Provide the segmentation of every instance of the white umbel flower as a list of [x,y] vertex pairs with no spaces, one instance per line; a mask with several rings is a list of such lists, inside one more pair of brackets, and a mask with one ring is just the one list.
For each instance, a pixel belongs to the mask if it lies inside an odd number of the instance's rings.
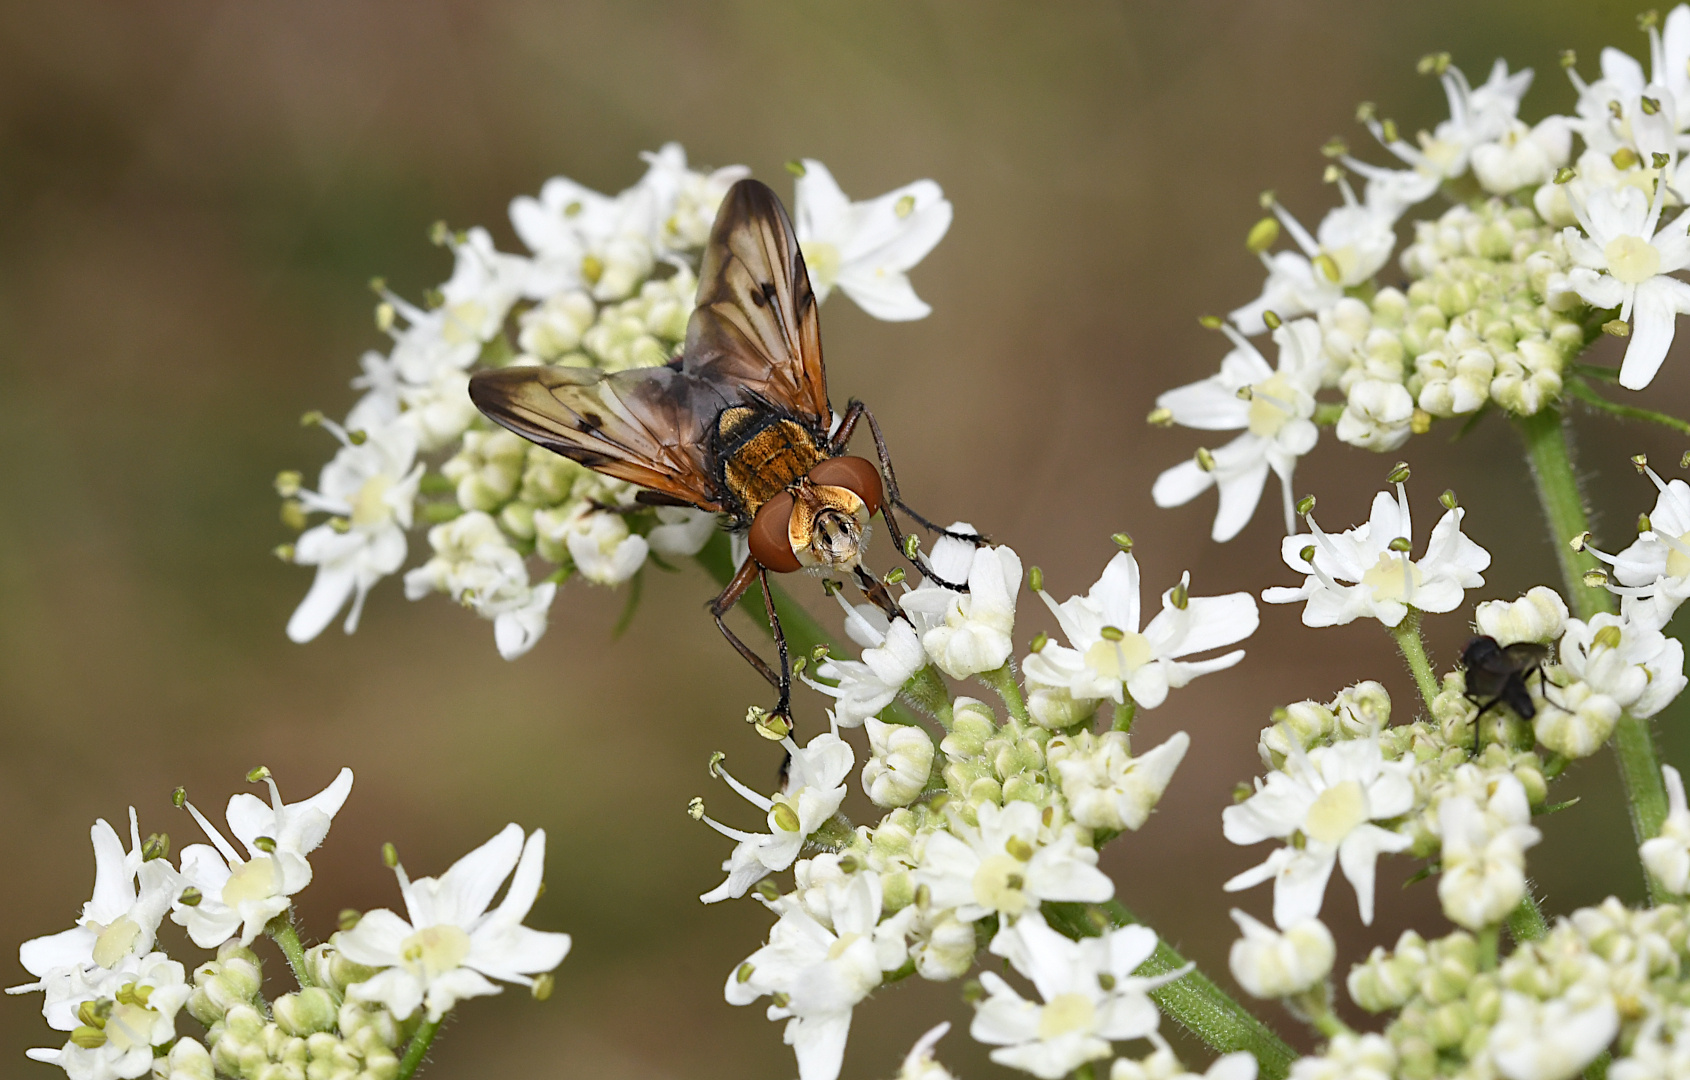
[[407,597],[414,600],[438,590],[494,622],[495,642],[503,659],[516,659],[531,649],[545,632],[549,608],[558,588],[552,581],[531,587],[525,562],[490,516],[480,511],[471,511],[429,530],[428,539],[435,553],[428,562],[407,572],[404,578]]
[[990,951],[1005,958],[1036,987],[1044,1004],[1029,1002],[993,971],[983,972],[980,979],[988,995],[976,1011],[969,1033],[978,1041],[1000,1047],[991,1052],[991,1060],[1047,1080],[1058,1080],[1083,1064],[1110,1056],[1110,1042],[1147,1037],[1156,1031],[1160,1016],[1147,991],[1185,975],[1185,969],[1156,979],[1136,977],[1132,973],[1156,950],[1156,933],[1145,926],[1119,927],[1099,937],[1073,941],[1050,928],[1039,913],[1030,912],[995,935]]
[[1362,616],[1376,618],[1389,628],[1398,625],[1411,608],[1436,613],[1451,611],[1461,605],[1465,589],[1481,586],[1492,556],[1460,531],[1464,511],[1460,506],[1447,511],[1433,530],[1424,555],[1417,561],[1410,558],[1414,533],[1404,485],[1398,483],[1396,499],[1384,491],[1375,496],[1369,521],[1335,536],[1321,531],[1311,515],[1307,517],[1313,537],[1287,537],[1282,543],[1282,555],[1289,568],[1307,575],[1301,588],[1270,587],[1261,594],[1268,603],[1306,602],[1301,621],[1312,627],[1344,625]]
[[96,1013],[104,1017],[93,1038],[67,1041],[61,1048],[32,1048],[25,1052],[30,1059],[60,1066],[72,1080],[136,1080],[152,1073],[155,1055],[176,1038],[175,1017],[192,993],[185,981],[183,966],[160,951],[126,960],[118,970],[99,969],[68,1005],[74,1013],[87,1002],[99,1003]]
[[913,906],[893,919],[881,923],[882,899],[879,876],[868,872],[829,882],[832,928],[826,927],[801,907],[789,907],[770,931],[769,941],[729,975],[724,998],[732,1005],[746,1005],[765,995],[775,998],[767,1013],[769,1020],[787,1020],[784,1039],[795,1051],[801,1080],[835,1080],[841,1067],[855,1005],[881,983],[884,971],[897,969],[906,957],[904,925],[915,913]]
[[920,180],[865,202],[851,203],[823,163],[806,158],[795,186],[794,226],[818,302],[837,287],[874,318],[892,321],[916,320],[929,314],[932,309],[915,294],[906,274],[942,240],[952,220],[952,207],[935,181]]
[[1576,293],[1597,308],[1620,308],[1619,318],[1632,323],[1629,343],[1620,369],[1619,384],[1631,390],[1643,389],[1653,380],[1673,340],[1677,315],[1690,311],[1690,285],[1669,275],[1690,266],[1690,237],[1686,236],[1687,217],[1682,214],[1666,225],[1659,220],[1668,185],[1661,184],[1652,200],[1636,187],[1590,189],[1582,205],[1577,199],[1571,204],[1584,234],[1569,227],[1562,238],[1576,266],[1566,274],[1563,288]]
[[1403,207],[1395,199],[1358,200],[1346,179],[1337,181],[1344,203],[1328,212],[1313,235],[1277,201],[1272,204],[1273,211],[1302,253],[1284,252],[1260,255],[1269,275],[1259,299],[1232,312],[1230,318],[1246,333],[1254,335],[1266,329],[1266,313],[1271,310],[1282,319],[1325,311],[1344,296],[1344,290],[1366,283],[1386,263],[1396,242],[1394,227]]
[[1431,132],[1420,132],[1417,147],[1400,139],[1388,141],[1384,126],[1377,120],[1368,120],[1368,127],[1388,151],[1422,174],[1447,180],[1465,173],[1474,148],[1504,136],[1515,121],[1522,98],[1531,84],[1533,74],[1530,69],[1510,73],[1505,60],[1497,59],[1485,83],[1473,88],[1459,68],[1451,66],[1440,75],[1450,110],[1450,119],[1439,123]]
[[1498,1072],[1509,1080],[1570,1080],[1584,1070],[1613,1040],[1619,1029],[1619,1015],[1612,996],[1604,987],[1576,984],[1569,993],[1544,1002],[1509,989],[1503,992],[1500,1017],[1491,1031],[1487,1045]]
[[274,780],[264,775],[272,797],[269,805],[249,793],[232,795],[225,812],[227,826],[245,850],[244,856],[191,802],[186,807],[211,841],[211,845],[191,845],[182,851],[181,876],[201,894],[193,905],[176,899],[171,920],[186,928],[194,943],[208,949],[239,933],[242,946],[252,943],[268,921],[288,909],[291,897],[311,883],[312,869],[306,857],[324,841],[333,819],[344,804],[353,784],[353,771],[344,767],[323,791],[298,803],[284,804]]
[[1657,835],[1641,843],[1640,856],[1646,868],[1667,891],[1680,896],[1690,893],[1690,806],[1687,802],[1682,777],[1677,769],[1669,765],[1661,768],[1669,803],[1669,811]]
[[1296,462],[1313,448],[1319,435],[1312,418],[1325,366],[1319,324],[1312,320],[1300,320],[1280,326],[1272,335],[1278,350],[1278,368],[1271,367],[1258,349],[1230,327],[1222,327],[1235,346],[1222,361],[1218,375],[1165,392],[1157,398],[1157,407],[1166,409],[1174,424],[1202,430],[1240,430],[1244,432],[1217,450],[1205,462],[1189,461],[1161,472],[1152,488],[1152,498],[1160,508],[1183,505],[1213,485],[1219,488],[1219,504],[1211,538],[1220,543],[1237,536],[1254,513],[1270,470],[1279,478],[1287,533],[1296,532],[1291,484]]
[[1649,515],[1649,529],[1639,535],[1636,541],[1612,557],[1613,575],[1622,585],[1618,590],[1627,600],[1626,613],[1636,622],[1645,622],[1662,629],[1686,598],[1690,598],[1690,485],[1679,479],[1665,481],[1651,468],[1645,468],[1645,473],[1659,490],[1657,500]]
[[[1001,668],[1010,658],[1017,595],[1022,579],[1022,563],[1014,551],[1007,547],[980,546],[974,549],[966,567],[967,592],[960,593],[929,582],[899,598],[903,610],[926,628],[921,635],[922,644],[932,662],[949,676],[959,679]],[[955,560],[939,558],[941,544],[972,546],[945,536],[935,547],[935,571]]]
[[92,897],[85,904],[74,928],[25,941],[19,948],[19,962],[38,981],[6,989],[13,994],[45,990],[43,1014],[50,1026],[61,1031],[76,1027],[74,986],[80,986],[93,969],[118,969],[127,961],[151,952],[158,927],[182,883],[180,876],[164,858],[145,859],[135,811],[130,808],[130,849],[127,853],[114,828],[101,818],[90,828],[97,872]]
[[1562,636],[1570,613],[1565,602],[1556,591],[1545,586],[1536,586],[1513,602],[1499,600],[1482,602],[1475,608],[1475,625],[1478,633],[1493,638],[1502,646],[1525,642],[1548,645]]
[[1283,929],[1318,916],[1333,867],[1340,865],[1355,891],[1362,921],[1370,925],[1373,914],[1375,863],[1379,854],[1404,850],[1411,844],[1411,838],[1371,823],[1399,817],[1413,808],[1412,762],[1383,760],[1376,738],[1364,738],[1290,754],[1283,769],[1270,772],[1248,799],[1222,811],[1224,836],[1234,844],[1247,845],[1300,834],[1305,842],[1277,849],[1265,862],[1232,878],[1223,887],[1234,892],[1271,879],[1275,883],[1274,920]]
[[902,724],[886,724],[871,717],[866,722],[872,756],[864,767],[862,780],[865,792],[878,807],[891,808],[908,805],[923,791],[931,774],[934,751],[933,739],[924,728]]
[[833,817],[847,794],[846,781],[854,764],[854,751],[834,730],[817,736],[801,749],[788,737],[781,742],[789,755],[785,790],[769,799],[736,780],[716,760],[712,770],[738,794],[766,813],[769,833],[750,833],[731,828],[701,814],[700,819],[718,832],[739,842],[723,867],[729,876],[719,887],[699,897],[704,904],[739,897],[769,873],[787,869],[797,857],[806,838]]
[[919,1038],[903,1061],[895,1080],[955,1080],[951,1073],[934,1058],[933,1052],[937,1042],[947,1034],[951,1026],[950,1022],[942,1022],[929,1030]]
[[1329,930],[1316,918],[1303,919],[1281,932],[1267,926],[1241,910],[1233,909],[1231,915],[1243,936],[1232,945],[1229,955],[1229,967],[1234,977],[1246,992],[1259,999],[1285,998],[1306,991],[1321,983],[1330,974],[1335,958],[1335,942]]
[[[1542,839],[1539,830],[1523,822],[1527,812],[1527,798],[1521,783],[1510,774],[1493,779],[1496,790],[1484,808],[1466,793],[1446,798],[1439,806],[1438,822],[1442,843],[1438,893],[1445,914],[1452,922],[1474,931],[1499,924],[1526,896],[1525,851]],[[1502,814],[1506,823],[1498,822],[1498,803],[1510,808]]]
[[927,664],[927,657],[915,628],[907,618],[889,619],[870,604],[853,608],[836,592],[835,597],[846,611],[847,634],[864,646],[860,660],[854,661],[828,656],[814,667],[817,678],[832,680],[831,684],[819,682],[802,673],[799,677],[809,686],[835,699],[833,715],[840,727],[856,727],[891,704],[905,684]]
[[950,832],[936,832],[928,839],[913,877],[916,886],[927,886],[933,909],[955,908],[958,921],[971,922],[994,912],[1007,921],[1018,917],[1047,900],[1100,902],[1113,896],[1113,882],[1097,868],[1097,852],[1088,844],[1081,844],[1069,827],[1050,837],[1041,822],[1042,808],[1026,801],[1012,801],[1001,808],[988,801],[977,807],[978,828],[955,822]]
[[1126,732],[1110,731],[1099,735],[1083,730],[1075,734],[1056,736],[1046,746],[1047,761],[1059,777],[1062,793],[1076,822],[1091,829],[1134,830],[1141,828],[1160,799],[1190,745],[1189,735],[1178,731],[1154,749],[1135,758],[1131,753]]
[[1600,612],[1588,622],[1569,619],[1557,653],[1562,667],[1597,692],[1609,697],[1633,715],[1644,719],[1655,715],[1673,701],[1686,687],[1683,643],[1644,623],[1640,624],[1621,616]]
[[[1075,596],[1059,605],[1042,589],[1038,594],[1058,621],[1069,646],[1050,643],[1025,659],[1024,670],[1030,685],[1065,689],[1073,701],[1109,700],[1122,705],[1128,694],[1136,704],[1152,709],[1164,703],[1170,689],[1184,687],[1196,677],[1231,667],[1245,656],[1241,649],[1205,660],[1186,660],[1180,658],[1234,644],[1253,634],[1259,623],[1254,598],[1242,592],[1213,597],[1192,597],[1189,592],[1189,573],[1183,575],[1180,584],[1162,595],[1162,610],[1141,629],[1139,568],[1132,553],[1116,553],[1085,597]],[[1071,727],[1072,721],[1060,716],[1053,727]]]
[[335,517],[302,533],[295,546],[294,562],[318,567],[312,586],[289,620],[286,633],[295,642],[312,641],[350,600],[351,604],[344,626],[347,633],[355,631],[368,591],[383,577],[400,569],[407,551],[405,532],[411,525],[414,499],[425,466],[415,462],[417,438],[399,424],[367,431],[359,443],[337,424],[323,423],[344,444],[322,471],[317,491],[300,491],[299,498],[308,510],[327,512]]
[[[382,908],[364,914],[353,929],[337,935],[338,952],[355,963],[383,969],[372,978],[347,988],[349,1000],[380,1003],[402,1020],[424,1007],[429,1022],[438,1021],[462,999],[502,992],[492,979],[531,987],[534,975],[555,969],[567,955],[572,941],[567,934],[538,931],[522,925],[541,889],[545,844],[544,830],[536,830],[524,840],[522,829],[512,822],[490,840],[454,863],[440,878],[409,879],[401,865],[394,866],[406,909],[406,917]],[[497,907],[488,907],[508,877],[511,884]]]

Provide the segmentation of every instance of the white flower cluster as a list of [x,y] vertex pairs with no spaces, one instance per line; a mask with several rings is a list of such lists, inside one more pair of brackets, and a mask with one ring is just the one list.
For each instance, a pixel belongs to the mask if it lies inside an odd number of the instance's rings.
[[[1677,315],[1690,310],[1690,283],[1674,275],[1690,267],[1686,219],[1666,212],[1682,205],[1685,135],[1690,132],[1690,6],[1680,5],[1659,26],[1647,18],[1651,71],[1618,49],[1603,50],[1600,80],[1585,82],[1568,54],[1566,68],[1577,96],[1573,111],[1528,126],[1517,115],[1533,72],[1510,72],[1501,59],[1477,88],[1443,54],[1424,58],[1421,71],[1438,76],[1448,100],[1451,117],[1409,141],[1369,103],[1357,116],[1402,168],[1386,168],[1354,158],[1340,139],[1327,144],[1327,176],[1342,198],[1312,233],[1270,194],[1262,196],[1269,213],[1251,230],[1246,244],[1268,271],[1261,296],[1214,324],[1233,342],[1216,376],[1162,394],[1151,422],[1241,434],[1163,473],[1152,491],[1158,506],[1184,505],[1212,486],[1220,489],[1213,539],[1229,540],[1249,522],[1271,469],[1281,480],[1287,532],[1296,532],[1291,479],[1297,460],[1315,447],[1320,426],[1334,425],[1338,440],[1383,453],[1444,418],[1470,418],[1491,406],[1519,417],[1558,407],[1571,378],[1587,401],[1595,394],[1568,365],[1600,330],[1630,338],[1622,366],[1609,376],[1631,391],[1648,387],[1672,343]],[[1398,279],[1388,270],[1404,216],[1440,190],[1455,206],[1411,223],[1411,238],[1397,257]],[[1279,356],[1273,366],[1247,338],[1270,330]],[[1295,249],[1273,251],[1283,232]]]
[[[104,819],[92,828],[97,873],[92,897],[74,928],[23,943],[18,955],[35,982],[9,988],[7,993],[43,992],[45,1020],[67,1040],[60,1046],[28,1051],[30,1058],[58,1065],[74,1080],[127,1080],[150,1075],[166,1080],[305,1077],[344,1080],[396,1080],[408,1039],[426,1045],[442,1017],[462,999],[500,992],[493,979],[529,986],[544,997],[570,945],[569,935],[532,930],[522,925],[540,891],[545,835],[511,825],[436,879],[409,880],[395,862],[408,919],[385,910],[342,914],[342,929],[323,944],[303,950],[292,920],[293,897],[313,879],[308,856],[321,844],[352,787],[352,773],[344,768],[329,788],[302,802],[284,803],[267,769],[252,774],[270,787],[270,803],[244,792],[230,798],[225,818],[239,848],[178,792],[176,802],[190,812],[211,843],[185,848],[178,867],[170,864],[168,835],[142,837],[132,808],[128,851]],[[276,938],[293,967],[300,988],[267,1001],[261,996],[262,964],[249,947],[262,932]],[[197,947],[215,951],[215,957],[189,970],[158,947],[157,929],[167,911]],[[206,1029],[199,1038],[178,1032],[178,1014],[184,1009]],[[508,877],[510,884],[498,906],[491,902]]]
[[[752,894],[778,918],[766,942],[728,977],[724,994],[733,1005],[769,998],[769,1019],[783,1021],[803,1080],[833,1080],[840,1070],[854,1006],[880,985],[914,974],[933,980],[957,979],[971,971],[983,947],[1027,980],[1029,992],[989,969],[979,975],[971,1035],[994,1048],[992,1060],[1049,1080],[1113,1056],[1115,1042],[1149,1038],[1158,1049],[1145,1060],[1118,1059],[1112,1076],[1187,1076],[1157,1034],[1158,1011],[1147,994],[1188,969],[1135,974],[1159,949],[1155,932],[1107,914],[1115,885],[1098,868],[1098,849],[1108,838],[1144,825],[1190,743],[1183,731],[1135,756],[1128,733],[1136,708],[1162,705],[1170,689],[1241,659],[1238,650],[1208,661],[1183,658],[1235,644],[1256,630],[1258,612],[1249,594],[1193,598],[1187,576],[1164,594],[1161,613],[1141,624],[1137,565],[1125,536],[1091,591],[1059,604],[1044,595],[1041,572],[1031,574],[1069,644],[1059,646],[1040,633],[1017,681],[1010,662],[1022,563],[1013,550],[940,538],[927,560],[937,576],[968,583],[964,593],[929,582],[903,590],[894,620],[870,606],[847,608],[847,628],[863,649],[860,660],[825,657],[809,684],[834,698],[833,729],[800,746],[785,738],[789,760],[783,790],[767,797],[732,778],[715,758],[711,770],[766,816],[768,832],[743,832],[709,818],[697,799],[691,813],[736,842],[722,884],[702,898],[706,903]],[[875,824],[852,825],[840,812],[857,753],[838,731],[865,723],[870,755],[861,772],[864,793],[887,813]],[[953,694],[946,679],[974,679],[1003,701],[1007,717],[976,698]],[[900,693],[934,714],[939,731],[889,710]],[[1253,1080],[1256,1063],[1247,1056],[1226,1058],[1214,1076]],[[904,1072],[934,1075],[930,1040],[913,1051]],[[1110,729],[1093,731],[1098,705],[1113,703]],[[767,876],[789,869],[794,883],[785,893]]]
[[[366,352],[355,386],[365,391],[342,424],[308,415],[342,443],[312,491],[296,471],[277,477],[286,520],[304,532],[277,550],[288,561],[317,567],[315,582],[287,625],[293,641],[311,641],[349,605],[344,629],[354,631],[370,588],[405,565],[413,522],[426,524],[431,557],[403,577],[408,598],[443,593],[494,623],[495,644],[507,660],[523,655],[543,636],[559,584],[574,575],[603,586],[627,583],[652,559],[685,558],[698,553],[715,529],[715,519],[701,510],[636,505],[634,487],[581,467],[484,421],[467,396],[468,379],[475,367],[532,364],[581,366],[613,371],[666,364],[679,355],[694,306],[699,262],[719,203],[730,186],[750,171],[738,166],[707,171],[691,167],[678,143],[644,155],[648,171],[633,187],[609,197],[560,176],[510,204],[510,221],[529,254],[499,253],[486,229],[434,233],[454,254],[453,274],[418,307],[380,288],[377,324],[394,342],[388,353]],[[952,207],[932,180],[921,180],[865,202],[850,202],[822,162],[795,162],[795,226],[818,300],[837,288],[876,318],[908,321],[928,314],[906,275],[944,236]]]

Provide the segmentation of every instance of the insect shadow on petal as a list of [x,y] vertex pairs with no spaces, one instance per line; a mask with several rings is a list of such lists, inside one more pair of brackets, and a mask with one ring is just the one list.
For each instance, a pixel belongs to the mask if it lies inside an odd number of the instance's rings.
[[[649,505],[690,506],[722,515],[726,528],[745,535],[750,555],[709,607],[719,628],[740,655],[779,691],[776,715],[790,722],[791,665],[766,575],[801,570],[850,576],[868,599],[892,617],[899,609],[887,589],[862,565],[872,517],[879,512],[900,555],[910,550],[893,510],[900,511],[925,529],[979,544],[984,537],[942,529],[904,504],[880,425],[863,402],[853,399],[837,422],[828,399],[815,297],[790,218],[772,189],[749,178],[735,183],[723,200],[702,259],[699,290],[681,356],[667,365],[612,373],[579,367],[523,366],[478,372],[470,381],[471,400],[494,422],[562,456],[643,488],[636,501]],[[757,581],[779,655],[778,672],[732,632],[723,617]],[[844,453],[860,422],[867,420],[879,464]],[[912,564],[938,585],[960,590],[966,586],[936,577],[917,552]]]

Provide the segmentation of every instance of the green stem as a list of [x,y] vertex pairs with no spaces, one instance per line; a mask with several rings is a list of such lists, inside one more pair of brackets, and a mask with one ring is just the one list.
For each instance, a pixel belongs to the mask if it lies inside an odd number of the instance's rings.
[[[954,721],[952,699],[943,678],[933,665],[927,664],[906,682],[901,693],[918,708],[935,717],[947,733],[951,730]],[[890,722],[898,722],[892,717],[885,717]]]
[[284,955],[301,989],[311,988],[315,983],[310,976],[304,948],[292,923],[290,912],[283,912],[268,923],[265,928],[266,933],[277,943]]
[[400,1062],[396,1080],[408,1080],[415,1075],[440,1028],[444,1018],[440,1020],[425,1021],[408,1043]]
[[1690,434],[1690,422],[1659,412],[1613,402],[1603,397],[1581,379],[1574,379],[1565,383],[1565,389],[1569,394],[1593,407],[1622,419],[1638,420],[1663,426],[1683,434]]
[[1125,733],[1129,733],[1135,718],[1137,705],[1130,693],[1124,693],[1124,699],[1123,704],[1115,708],[1112,726],[1113,730]]
[[[831,636],[811,614],[777,586],[771,586],[774,605],[792,657],[809,656],[818,645],[835,646]],[[727,536],[719,530],[694,559],[723,587],[732,579],[735,569]],[[760,590],[751,589],[742,597],[739,605],[760,628],[770,630]],[[890,723],[921,726],[921,718],[901,702],[895,701],[879,714],[881,719]]]
[[1539,906],[1528,885],[1527,893],[1515,910],[1508,915],[1506,924],[1510,934],[1517,945],[1540,940],[1547,935],[1547,924]]
[[[1200,972],[1193,970],[1182,977],[1149,992],[1163,1012],[1219,1054],[1247,1050],[1258,1060],[1260,1080],[1283,1080],[1297,1054],[1267,1026]],[[1044,903],[1043,911],[1052,926],[1073,939],[1099,936],[1105,928],[1139,924],[1139,920],[1116,900],[1099,905],[1072,903]],[[1186,959],[1159,938],[1155,952],[1134,973],[1140,977],[1152,977],[1177,971],[1187,965]]]
[[[1580,619],[1588,621],[1598,614],[1615,612],[1617,605],[1614,595],[1605,589],[1585,586],[1584,573],[1600,567],[1590,550],[1574,551],[1567,541],[1589,531],[1589,518],[1577,481],[1561,416],[1556,410],[1545,409],[1532,416],[1516,418],[1516,425],[1525,443],[1534,479],[1562,570],[1568,597]],[[1626,794],[1635,839],[1638,844],[1657,835],[1667,812],[1667,800],[1652,735],[1647,722],[1624,713],[1616,726],[1613,742]],[[1652,899],[1658,903],[1671,899],[1659,883],[1645,873]]]
[[1439,691],[1437,680],[1420,632],[1421,612],[1411,607],[1402,620],[1390,630],[1422,696],[1426,708],[1429,714]]
[[1493,925],[1480,930],[1478,934],[1478,970],[1482,972],[1494,971],[1498,964],[1500,928]]
[[1003,666],[990,672],[979,673],[977,677],[980,681],[994,690],[1003,701],[1010,715],[1018,721],[1025,723],[1031,720],[1018,685],[1008,663]]

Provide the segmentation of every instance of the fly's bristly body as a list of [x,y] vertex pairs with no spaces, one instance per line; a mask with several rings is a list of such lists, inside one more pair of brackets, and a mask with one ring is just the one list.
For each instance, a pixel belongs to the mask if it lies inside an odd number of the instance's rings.
[[[690,506],[722,515],[728,528],[745,533],[750,555],[710,608],[722,632],[739,653],[780,691],[776,714],[788,719],[791,674],[785,642],[767,589],[766,572],[812,571],[847,575],[891,617],[899,613],[887,590],[861,565],[872,516],[879,512],[901,554],[906,546],[893,507],[929,530],[942,531],[903,504],[879,426],[862,402],[853,400],[837,420],[828,401],[815,298],[791,222],[777,195],[756,180],[741,180],[723,199],[699,272],[699,289],[681,358],[666,365],[611,373],[578,367],[526,366],[479,372],[470,381],[471,400],[494,422],[583,465],[642,487],[639,503]],[[764,583],[765,606],[779,654],[779,674],[732,632],[722,618],[755,581]],[[847,444],[861,419],[869,422],[879,463],[845,454]]]

